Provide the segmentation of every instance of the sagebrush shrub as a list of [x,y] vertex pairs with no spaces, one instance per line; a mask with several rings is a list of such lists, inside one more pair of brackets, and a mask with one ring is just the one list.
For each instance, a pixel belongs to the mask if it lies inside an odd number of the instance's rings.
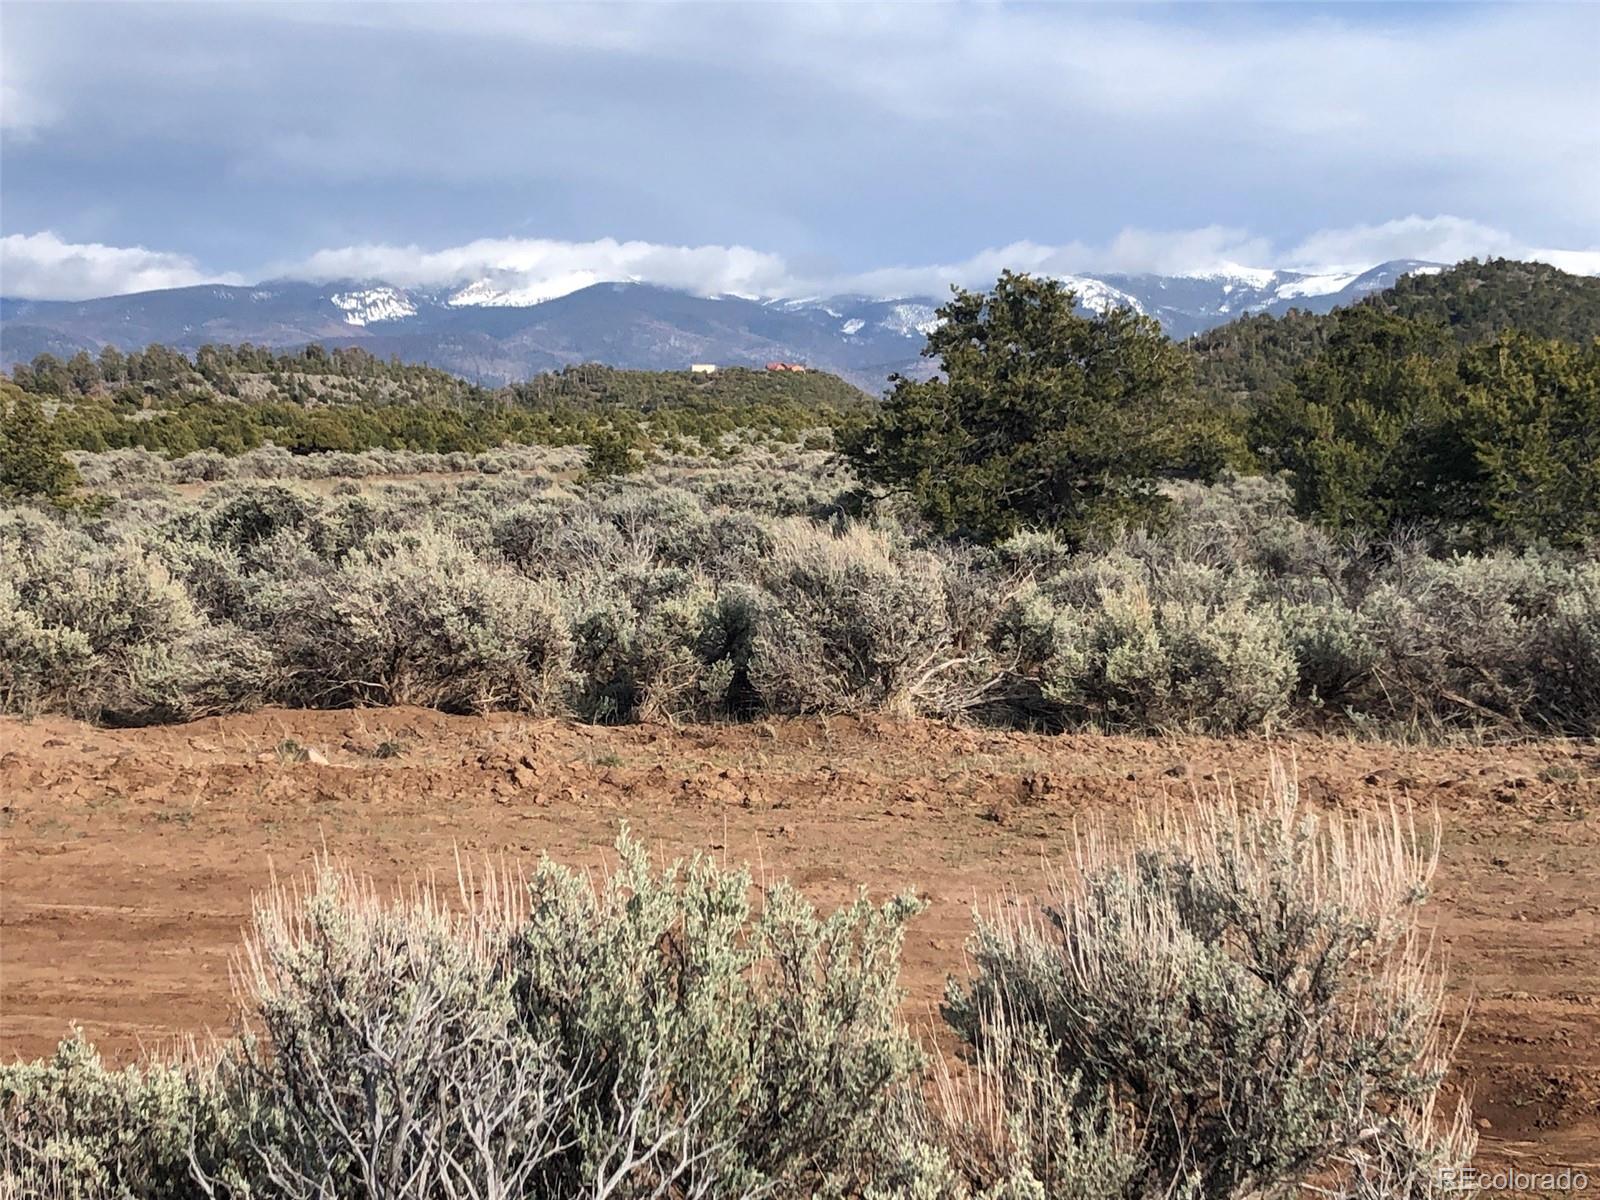
[[1095,1136],[1119,1136],[1139,1166],[1112,1196],[1234,1198],[1281,1193],[1307,1182],[1355,1196],[1374,1173],[1406,1174],[1416,1196],[1445,1194],[1442,1169],[1469,1162],[1473,1143],[1463,1108],[1452,1122],[1432,1119],[1448,1056],[1441,1036],[1442,982],[1417,923],[1437,853],[1397,812],[1320,823],[1299,805],[1293,784],[1279,777],[1259,804],[1228,797],[1187,814],[1156,814],[1128,841],[1097,829],[1079,839],[1071,870],[1054,880],[1046,907],[981,917],[970,951],[978,975],[969,984],[951,984],[945,1014],[1001,1088],[1037,1088],[1029,1073],[1047,1070],[1059,1097]]
[[50,707],[93,718],[103,715],[110,694],[129,685],[130,672],[149,656],[173,652],[202,622],[187,594],[158,559],[127,540],[99,546],[86,535],[22,510],[0,516],[0,694],[16,707]]
[[949,697],[951,709],[961,706],[961,678],[968,666],[955,643],[939,561],[930,553],[897,546],[884,534],[856,524],[837,535],[795,522],[781,525],[759,575],[767,599],[752,643],[749,670],[752,684],[767,705],[778,712],[856,712],[877,709],[906,714],[933,709],[937,698]]
[[190,1162],[210,1162],[209,1152],[228,1120],[204,1073],[160,1063],[111,1071],[76,1030],[48,1060],[0,1066],[0,1198],[42,1197],[52,1200],[176,1200],[199,1195]]
[[[53,710],[122,721],[170,720],[264,702],[322,706],[407,701],[463,710],[504,707],[597,720],[689,720],[731,714],[888,711],[1044,726],[1228,733],[1312,722],[1441,733],[1452,728],[1597,732],[1593,561],[1554,552],[1433,559],[1400,538],[1338,546],[1288,513],[1282,485],[1256,480],[1170,488],[1172,520],[1159,530],[1128,530],[1076,551],[1050,533],[1024,532],[979,550],[933,539],[891,499],[843,514],[831,501],[849,481],[818,455],[747,452],[725,463],[683,457],[651,468],[650,480],[571,485],[519,472],[573,467],[581,450],[508,452],[507,471],[444,483],[407,480],[326,496],[292,486],[248,482],[247,461],[281,479],[300,458],[318,458],[302,470],[400,471],[477,463],[381,449],[339,460],[264,450],[232,460],[240,477],[190,499],[126,488],[105,517],[12,509],[1,515],[0,702],[10,711]],[[99,464],[105,471],[156,468],[132,453]]]
[[851,1195],[880,1170],[891,1101],[907,1086],[920,1055],[899,1019],[898,958],[905,922],[920,906],[907,896],[876,907],[863,898],[823,919],[786,883],[766,887],[760,910],[751,912],[751,876],[699,859],[653,873],[637,843],[619,843],[619,865],[598,890],[571,871],[545,863],[532,881],[529,917],[513,949],[517,1017],[534,1037],[556,1041],[565,1064],[598,1072],[592,1092],[602,1130],[618,1123],[617,1100],[648,1087],[677,1119],[691,1122],[702,1165],[719,1182],[708,1194]]
[[210,1188],[261,1190],[295,1200],[328,1197],[524,1196],[544,1193],[556,1159],[573,1148],[588,1081],[558,1064],[553,1048],[523,1034],[510,999],[511,914],[487,906],[451,912],[424,890],[402,905],[385,906],[350,876],[325,869],[314,892],[300,902],[278,892],[259,905],[246,959],[251,1035],[229,1047],[216,1068],[216,1086],[235,1126],[232,1157],[204,1180]]
[[1375,676],[1380,650],[1371,630],[1359,612],[1333,596],[1325,595],[1279,606],[1277,611],[1296,666],[1296,685],[1300,700],[1310,709],[1328,709],[1337,714],[1363,703]]
[[1040,700],[1056,707],[1062,723],[1091,722],[1109,727],[1180,728],[1224,732],[1269,726],[1286,713],[1298,667],[1278,615],[1257,603],[1253,577],[1197,562],[1170,564],[1160,571],[1121,551],[1084,562],[1070,562],[1041,580],[1029,580],[1001,606],[995,628],[997,650],[1012,662],[1013,695],[1026,695],[1031,684]]
[[1539,656],[1538,684],[1544,708],[1558,727],[1581,733],[1600,731],[1600,563],[1590,562],[1576,567],[1554,602],[1553,611],[1536,648]]
[[1258,609],[1244,593],[1234,593],[1218,606],[1172,603],[1162,606],[1161,623],[1172,679],[1168,694],[1172,715],[1180,725],[1223,733],[1273,726],[1286,711],[1297,672],[1296,662],[1275,614]]
[[602,884],[545,861],[525,886],[495,875],[450,907],[429,887],[386,904],[354,876],[325,866],[308,891],[277,890],[258,903],[240,974],[245,1033],[202,1060],[110,1073],[80,1040],[66,1042],[51,1062],[0,1066],[0,1196],[38,1184],[73,1200],[272,1196],[290,1200],[432,1200],[453,1196],[527,1200],[600,1200],[852,1196],[900,1170],[920,1053],[899,1018],[898,964],[904,924],[919,906],[904,896],[879,907],[863,898],[825,918],[782,883],[751,909],[752,877],[699,858],[653,870],[638,844],[623,834],[616,868]]
[[1391,703],[1408,719],[1464,717],[1517,724],[1529,718],[1539,689],[1537,647],[1555,609],[1557,597],[1571,584],[1568,570],[1535,554],[1412,560],[1367,596],[1360,609],[1365,628],[1378,649],[1376,672]]
[[288,591],[279,645],[290,693],[315,706],[354,704],[421,704],[459,712],[514,706],[532,712],[556,711],[569,674],[572,640],[559,606],[548,592],[507,567],[481,561],[448,535],[428,530],[408,538],[390,538],[351,555],[336,570],[319,574]]

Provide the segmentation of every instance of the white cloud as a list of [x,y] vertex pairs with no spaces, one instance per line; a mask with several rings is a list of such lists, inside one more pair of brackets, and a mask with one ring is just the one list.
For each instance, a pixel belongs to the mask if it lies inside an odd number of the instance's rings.
[[73,300],[213,282],[242,283],[237,275],[206,272],[193,259],[181,254],[148,250],[142,247],[118,247],[95,243],[68,243],[50,231],[30,235],[12,234],[0,238],[0,294],[15,298]]
[[1271,245],[1240,230],[1209,227],[1183,231],[1124,230],[1103,246],[1085,243],[1045,244],[1024,241],[982,250],[967,258],[949,263],[895,266],[824,275],[801,271],[780,255],[737,246],[673,246],[637,241],[568,242],[545,239],[483,239],[443,250],[376,244],[322,250],[299,262],[278,265],[274,274],[315,281],[378,280],[406,287],[449,288],[483,281],[485,289],[524,303],[560,296],[598,282],[624,281],[645,282],[707,294],[782,297],[850,293],[884,296],[941,293],[953,283],[968,286],[991,282],[1005,269],[1060,275],[1082,272],[1174,273],[1269,259]]
[[277,272],[290,277],[319,281],[346,279],[378,279],[406,287],[445,287],[485,280],[497,290],[514,292],[524,301],[549,298],[601,281],[640,281],[711,294],[771,295],[782,293],[789,272],[781,256],[738,246],[674,246],[610,239],[582,242],[509,238],[476,240],[458,247],[430,251],[414,246],[372,244],[321,250],[300,262],[281,266]]
[[[449,290],[468,287],[512,303],[529,303],[561,296],[599,282],[644,282],[706,295],[731,294],[754,297],[793,297],[848,293],[887,297],[943,294],[950,285],[985,286],[1006,269],[1053,275],[1157,273],[1166,275],[1273,267],[1319,274],[1354,273],[1395,258],[1452,263],[1468,257],[1502,256],[1543,261],[1576,273],[1600,275],[1600,248],[1549,249],[1529,245],[1504,230],[1457,216],[1412,217],[1317,231],[1286,247],[1243,230],[1218,225],[1186,230],[1124,229],[1104,243],[1018,241],[945,263],[901,265],[827,274],[804,271],[781,255],[741,246],[676,246],[640,241],[495,238],[439,249],[378,243],[323,249],[302,260],[277,264],[264,275],[325,283],[346,280],[381,281],[398,287]],[[209,282],[246,283],[241,274],[210,272],[185,255],[62,240],[52,232],[0,237],[0,295],[41,299],[76,299]]]
[[1319,272],[1360,271],[1379,262],[1409,258],[1451,263],[1470,258],[1503,257],[1541,261],[1578,274],[1600,274],[1600,249],[1555,249],[1533,246],[1505,231],[1477,221],[1446,215],[1427,217],[1413,215],[1376,224],[1364,224],[1314,233],[1281,255],[1282,265]]
[[982,250],[964,259],[938,264],[911,264],[832,274],[801,272],[781,255],[735,246],[670,246],[638,241],[567,242],[547,239],[483,239],[443,250],[376,244],[325,250],[277,270],[285,276],[310,280],[377,279],[407,287],[452,287],[483,281],[486,289],[524,303],[566,294],[597,282],[637,281],[708,294],[786,297],[849,293],[882,296],[943,293],[950,285],[977,286],[990,283],[1005,269],[1057,275],[1119,273],[1180,274],[1281,266],[1313,273],[1359,272],[1386,260],[1410,258],[1448,263],[1491,255],[1538,259],[1582,273],[1600,273],[1600,250],[1546,250],[1528,246],[1508,233],[1471,220],[1443,215],[1316,231],[1292,247],[1280,247],[1245,230],[1220,226],[1165,231],[1127,228],[1103,244],[1017,242]]
[[1377,224],[1364,224],[1321,231],[1309,236],[1287,252],[1286,262],[1322,270],[1360,270],[1377,262],[1401,258],[1413,258],[1452,263],[1470,257],[1503,256],[1526,256],[1528,248],[1508,233],[1476,221],[1445,215],[1430,217],[1414,215]]

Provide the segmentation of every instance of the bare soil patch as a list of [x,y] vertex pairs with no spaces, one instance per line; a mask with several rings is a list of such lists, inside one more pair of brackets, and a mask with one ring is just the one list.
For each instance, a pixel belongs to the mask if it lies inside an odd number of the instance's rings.
[[1574,1166],[1600,1176],[1600,748],[1556,741],[1489,748],[1408,748],[1299,736],[1279,741],[1038,736],[874,719],[786,721],[720,728],[594,727],[504,715],[462,719],[416,708],[336,712],[270,711],[160,728],[109,731],[58,718],[0,723],[0,1056],[41,1056],[76,1022],[115,1059],[231,1024],[229,967],[255,891],[305,870],[323,849],[394,885],[434,872],[454,883],[457,860],[530,860],[541,854],[601,867],[623,821],[666,855],[705,850],[796,881],[819,905],[832,906],[866,883],[876,895],[913,887],[930,905],[914,924],[904,959],[909,1015],[930,1025],[947,975],[961,972],[973,901],[1037,892],[1049,858],[1061,856],[1075,818],[1225,785],[1260,788],[1274,753],[1297,773],[1303,793],[1317,807],[1355,810],[1398,797],[1441,815],[1444,853],[1433,913],[1454,980],[1454,1006],[1468,1015],[1457,1083],[1473,1092],[1486,1165]]

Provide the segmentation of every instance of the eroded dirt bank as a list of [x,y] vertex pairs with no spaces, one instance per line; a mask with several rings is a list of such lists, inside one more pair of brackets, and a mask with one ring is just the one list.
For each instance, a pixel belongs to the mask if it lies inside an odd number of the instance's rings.
[[1077,817],[1228,782],[1259,788],[1273,753],[1293,765],[1312,804],[1355,809],[1398,795],[1441,813],[1444,857],[1433,912],[1451,966],[1457,1007],[1471,1001],[1460,1080],[1473,1091],[1488,1163],[1600,1165],[1600,748],[1550,743],[1483,749],[1411,749],[1299,737],[1281,741],[1030,736],[878,720],[791,721],[724,728],[599,728],[505,716],[466,718],[405,709],[333,712],[270,711],[151,730],[101,730],[66,720],[0,721],[0,820],[5,842],[0,897],[0,1056],[45,1054],[73,1021],[118,1059],[173,1037],[230,1025],[229,965],[255,890],[303,870],[322,847],[393,883],[435,870],[454,880],[456,854],[529,859],[544,851],[573,864],[602,864],[623,820],[664,854],[704,849],[795,880],[824,906],[848,898],[863,881],[877,894],[912,886],[930,903],[909,937],[904,971],[912,1017],[928,1018],[949,973],[960,971],[972,900],[1010,889],[1033,892]]

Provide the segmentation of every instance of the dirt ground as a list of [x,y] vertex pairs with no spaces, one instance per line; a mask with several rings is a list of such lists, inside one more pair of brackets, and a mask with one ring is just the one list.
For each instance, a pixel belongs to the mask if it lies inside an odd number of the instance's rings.
[[1181,797],[1227,783],[1260,788],[1274,753],[1297,772],[1303,794],[1317,807],[1355,810],[1397,797],[1441,815],[1444,848],[1433,913],[1452,974],[1455,1008],[1470,1005],[1457,1082],[1472,1091],[1487,1166],[1584,1168],[1600,1184],[1600,747],[1546,742],[1482,749],[1417,749],[1314,738],[1215,740],[1022,735],[912,722],[837,719],[675,730],[653,727],[599,728],[507,716],[464,718],[400,709],[332,712],[269,711],[164,728],[108,731],[61,719],[0,720],[0,1057],[45,1055],[74,1021],[118,1061],[186,1034],[230,1028],[230,964],[255,891],[304,870],[322,848],[394,884],[434,871],[455,880],[455,857],[532,859],[543,851],[572,864],[603,865],[623,820],[664,855],[703,850],[793,879],[823,906],[846,899],[864,882],[879,896],[910,886],[930,903],[907,939],[904,976],[912,1019],[930,1022],[947,974],[960,973],[973,902],[1007,891],[1036,892],[1048,858],[1062,856],[1074,820],[1165,794]]

